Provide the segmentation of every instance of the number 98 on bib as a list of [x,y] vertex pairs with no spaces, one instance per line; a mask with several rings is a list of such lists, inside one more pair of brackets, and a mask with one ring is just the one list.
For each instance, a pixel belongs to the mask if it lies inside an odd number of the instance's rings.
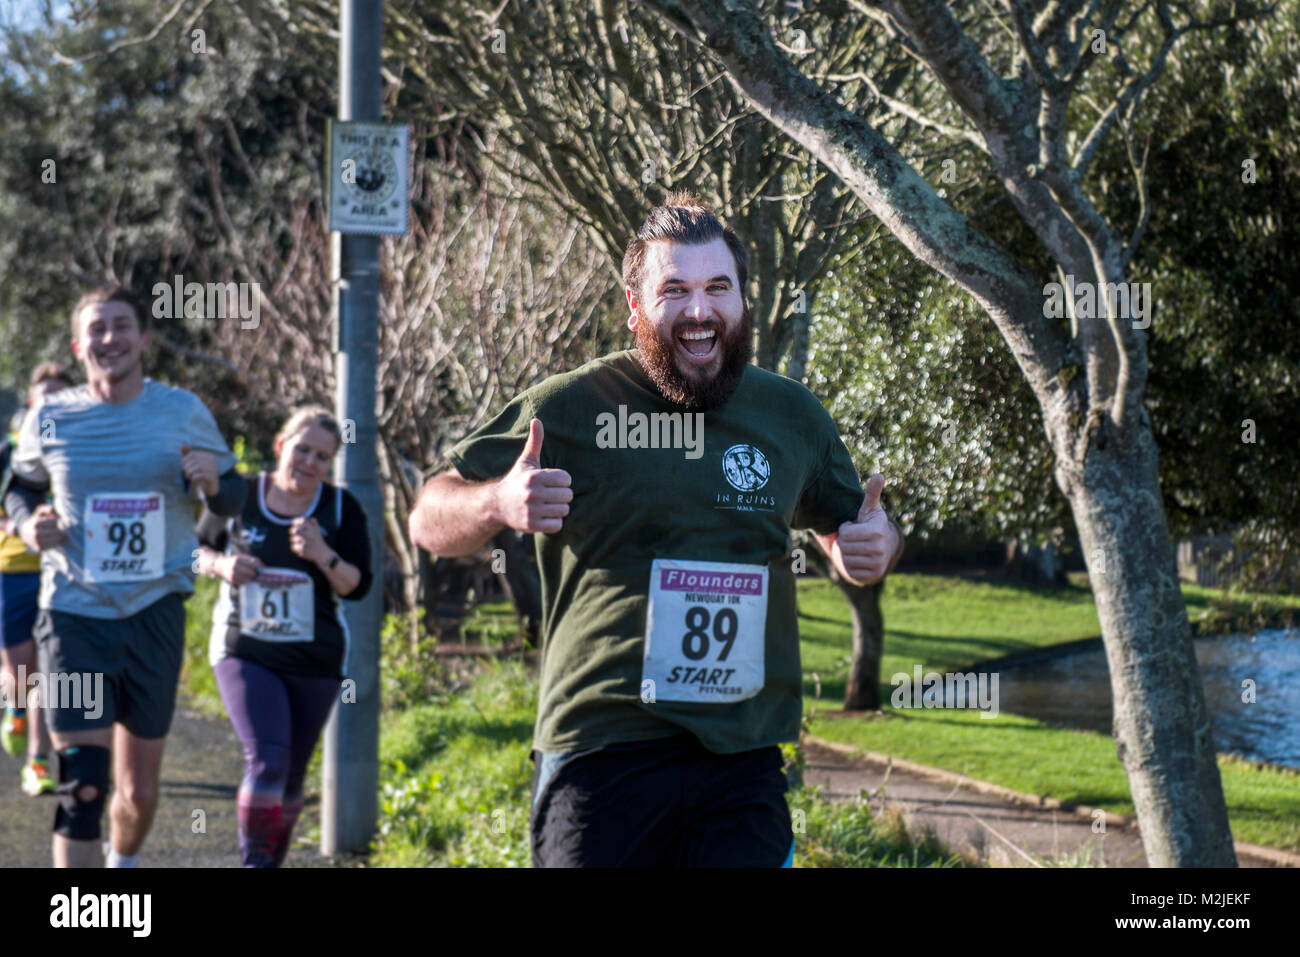
[[84,524],[84,564],[85,580],[100,583],[121,583],[153,580],[163,575],[166,538],[165,519],[165,497],[162,493],[146,491],[123,493],[96,493],[87,496]]
[[761,691],[765,677],[765,630],[770,570],[763,565],[655,559],[651,567],[642,681],[653,680],[657,700],[710,703],[729,703],[753,697]]

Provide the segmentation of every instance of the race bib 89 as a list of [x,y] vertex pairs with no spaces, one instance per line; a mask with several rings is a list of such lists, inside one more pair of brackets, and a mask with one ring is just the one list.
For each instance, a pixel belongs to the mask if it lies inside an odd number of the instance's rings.
[[130,493],[94,493],[87,497],[84,526],[85,532],[84,574],[87,581],[101,583],[141,582],[160,578],[164,573],[165,529],[165,495],[155,492],[134,492]]
[[255,580],[239,587],[240,632],[262,640],[283,642],[310,641],[314,639],[314,592],[312,578],[303,572],[285,568],[264,568]]
[[765,679],[765,636],[769,575],[767,566],[742,564],[657,559],[652,563],[643,667],[642,687],[652,689],[655,700],[722,703],[744,700],[760,693]]

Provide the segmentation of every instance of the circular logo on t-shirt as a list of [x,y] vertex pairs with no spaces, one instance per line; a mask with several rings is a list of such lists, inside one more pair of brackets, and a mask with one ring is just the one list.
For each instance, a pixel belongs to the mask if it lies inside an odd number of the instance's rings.
[[724,477],[736,489],[745,492],[752,492],[762,488],[767,482],[770,476],[770,465],[765,455],[754,446],[747,444],[737,444],[727,449],[723,454],[722,463]]

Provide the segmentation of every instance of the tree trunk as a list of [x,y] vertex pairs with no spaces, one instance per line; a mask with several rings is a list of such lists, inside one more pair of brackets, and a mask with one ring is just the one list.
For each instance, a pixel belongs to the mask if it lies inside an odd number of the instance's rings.
[[1173,548],[1162,508],[1154,441],[1146,422],[1121,448],[1117,442],[1091,449],[1082,470],[1058,469],[1058,479],[1072,506],[1090,576],[1108,661],[1114,707],[1113,730],[1118,756],[1127,774],[1148,861],[1153,866],[1236,866],[1236,861],[1211,732],[1211,724],[1178,578]]
[[844,595],[850,607],[852,627],[852,652],[845,692],[844,711],[874,711],[880,708],[880,669],[883,652],[883,615],[880,609],[880,599],[886,579],[873,585],[856,586],[842,579],[813,536],[807,535],[803,546],[808,563],[819,573],[834,582]]
[[836,583],[847,599],[852,613],[852,656],[845,694],[844,711],[873,711],[881,708],[880,685],[880,672],[883,649],[883,618],[880,608],[880,598],[885,581],[861,587],[852,585],[837,576]]

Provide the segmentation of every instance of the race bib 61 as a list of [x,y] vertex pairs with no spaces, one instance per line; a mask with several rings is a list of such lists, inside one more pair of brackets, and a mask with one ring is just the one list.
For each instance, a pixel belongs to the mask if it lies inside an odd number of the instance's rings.
[[312,577],[301,571],[285,568],[264,568],[255,580],[239,587],[240,629],[242,633],[262,640],[283,642],[310,641],[314,639],[314,591]]

